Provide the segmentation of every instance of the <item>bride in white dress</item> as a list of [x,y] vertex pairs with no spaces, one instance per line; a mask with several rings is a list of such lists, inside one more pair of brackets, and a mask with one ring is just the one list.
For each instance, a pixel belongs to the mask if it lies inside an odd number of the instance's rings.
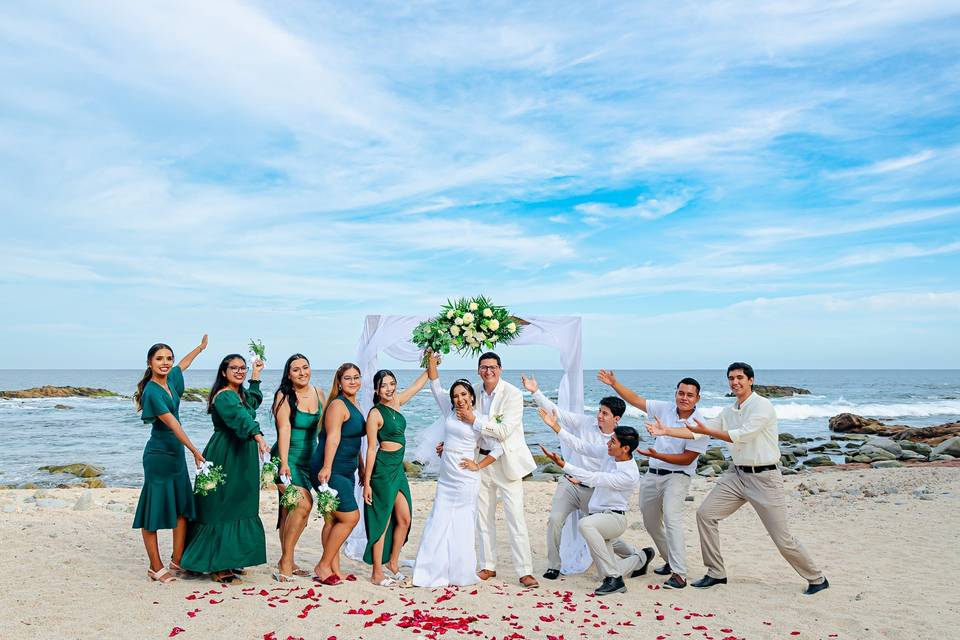
[[[432,509],[425,524],[415,563],[412,580],[414,586],[431,587],[474,584],[479,581],[476,571],[475,525],[477,500],[480,489],[480,469],[492,464],[502,452],[499,442],[483,437],[471,424],[461,421],[457,416],[457,409],[473,408],[476,404],[475,391],[468,380],[456,380],[447,395],[440,385],[436,356],[429,358],[428,371],[431,391],[445,418],[443,446],[435,498]],[[491,451],[479,461],[475,461],[477,448]]]

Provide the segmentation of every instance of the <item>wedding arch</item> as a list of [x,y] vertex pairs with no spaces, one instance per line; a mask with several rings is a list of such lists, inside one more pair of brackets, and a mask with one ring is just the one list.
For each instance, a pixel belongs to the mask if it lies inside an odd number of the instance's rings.
[[[563,373],[559,384],[557,405],[560,409],[576,413],[583,412],[582,321],[579,316],[525,316],[523,329],[508,346],[542,345],[558,349]],[[372,406],[372,379],[378,368],[378,360],[381,352],[399,361],[419,363],[422,353],[411,341],[412,330],[428,317],[409,315],[367,315],[357,349],[356,363],[361,369],[363,383],[359,400],[361,409],[365,414]],[[574,513],[568,518],[563,531],[561,547],[562,571],[566,574],[583,572],[591,564],[591,558],[577,527],[578,514]],[[366,538],[361,509],[361,519],[344,546],[345,553],[354,560],[362,561]],[[360,486],[357,486],[358,504],[363,504]]]

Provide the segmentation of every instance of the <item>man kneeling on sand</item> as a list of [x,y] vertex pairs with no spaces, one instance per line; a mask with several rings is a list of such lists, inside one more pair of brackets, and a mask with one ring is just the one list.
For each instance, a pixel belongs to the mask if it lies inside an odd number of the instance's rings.
[[595,595],[601,596],[626,591],[623,576],[635,577],[644,574],[654,554],[653,548],[648,548],[638,551],[619,538],[627,528],[626,510],[640,483],[640,474],[632,455],[639,443],[639,435],[633,427],[617,426],[606,445],[589,444],[561,429],[556,414],[539,409],[540,416],[558,435],[562,443],[585,457],[602,458],[603,462],[599,471],[588,471],[566,461],[558,454],[548,451],[541,445],[542,451],[568,475],[594,488],[588,507],[590,514],[579,521],[579,530],[587,544],[602,584],[594,590]]

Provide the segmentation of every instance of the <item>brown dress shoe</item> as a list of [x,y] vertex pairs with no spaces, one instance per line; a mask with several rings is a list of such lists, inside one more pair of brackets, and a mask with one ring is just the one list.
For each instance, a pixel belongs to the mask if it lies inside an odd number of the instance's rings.
[[489,569],[484,569],[476,573],[481,580],[487,580],[491,578],[496,577],[496,571],[488,570]]
[[539,586],[539,582],[531,575],[525,575],[520,578],[519,581],[522,586],[529,588],[534,588]]

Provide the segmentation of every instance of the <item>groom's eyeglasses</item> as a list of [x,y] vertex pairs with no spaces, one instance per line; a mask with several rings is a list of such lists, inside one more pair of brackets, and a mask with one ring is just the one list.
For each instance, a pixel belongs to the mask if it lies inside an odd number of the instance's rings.
[[484,365],[479,367],[479,371],[482,372],[486,372],[484,371],[490,372],[495,371],[500,368],[499,367],[498,365]]

